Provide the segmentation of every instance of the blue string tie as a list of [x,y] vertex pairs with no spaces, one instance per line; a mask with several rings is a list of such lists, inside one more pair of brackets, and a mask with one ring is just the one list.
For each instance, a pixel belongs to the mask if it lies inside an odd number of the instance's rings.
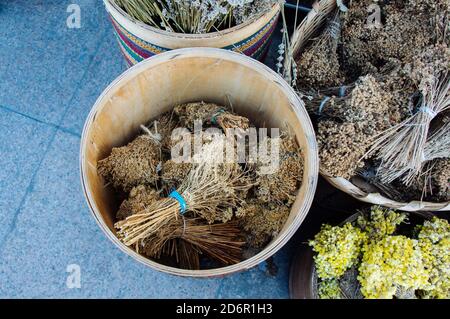
[[217,125],[217,117],[221,114],[225,112],[225,110],[224,109],[220,109],[212,116],[211,121],[211,123],[215,125],[216,123]]
[[323,100],[321,101],[318,111],[318,113],[320,116],[325,105],[331,98],[329,96],[325,96]]
[[339,89],[339,97],[344,97],[346,92],[346,86],[341,86]]
[[418,112],[422,112],[430,116],[432,119],[437,116],[437,112],[431,109],[431,108],[427,106],[423,106],[419,108]]
[[170,194],[169,193],[169,198],[172,198],[179,202],[180,208],[180,215],[184,215],[186,211],[187,205],[186,201],[184,199],[181,194],[176,191],[177,190],[172,190]]

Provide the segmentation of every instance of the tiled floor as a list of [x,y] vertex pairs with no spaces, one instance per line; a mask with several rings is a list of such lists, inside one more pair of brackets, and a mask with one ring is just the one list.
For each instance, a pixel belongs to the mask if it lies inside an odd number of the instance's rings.
[[[311,234],[311,227],[301,229],[296,237],[273,258],[278,271],[276,275],[270,274],[265,264],[243,273],[219,279],[204,280],[174,277],[154,271],[136,262],[121,252],[105,237],[92,218],[83,198],[79,180],[78,158],[80,135],[85,118],[94,102],[103,89],[126,68],[100,0],[13,0],[0,2],[0,227],[0,298],[13,297],[95,297],[154,298],[172,297],[189,298],[239,297],[262,298],[287,298],[289,262],[297,244]],[[81,29],[71,29],[66,26],[67,6],[73,2],[81,7]],[[81,273],[81,288],[69,288],[67,284],[68,268],[72,264],[80,265]],[[330,196],[341,196],[323,184],[320,196],[328,203]],[[318,224],[309,217],[305,226]],[[314,208],[310,214],[315,214],[322,208]]]

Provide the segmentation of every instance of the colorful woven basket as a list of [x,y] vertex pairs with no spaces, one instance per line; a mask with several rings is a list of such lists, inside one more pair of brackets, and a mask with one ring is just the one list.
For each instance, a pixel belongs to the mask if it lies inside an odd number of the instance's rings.
[[169,32],[149,26],[132,18],[111,0],[104,0],[105,6],[109,14],[121,51],[125,58],[129,66],[131,66],[145,59],[160,53],[175,49],[191,47],[209,47],[226,49],[244,54],[258,60],[263,60],[269,48],[270,41],[277,24],[280,12],[280,5],[276,4],[271,10],[257,19],[253,20],[232,28],[217,32],[202,34],[185,34]]

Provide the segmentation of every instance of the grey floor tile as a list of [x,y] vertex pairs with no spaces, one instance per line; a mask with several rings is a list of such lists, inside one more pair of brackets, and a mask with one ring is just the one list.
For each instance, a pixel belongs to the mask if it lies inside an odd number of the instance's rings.
[[[17,220],[16,226],[0,252],[0,297],[122,297],[139,298],[150,297],[209,298],[214,297],[219,285],[219,280],[200,280],[174,277],[154,271],[138,263],[118,250],[103,234],[92,218],[84,200],[81,190],[78,171],[78,159],[79,139],[65,133],[58,133],[36,176],[35,185],[25,202]],[[66,287],[67,267],[72,264],[80,265],[81,272],[81,289],[70,289]]]
[[0,108],[0,213],[0,248],[4,239],[15,220],[16,212],[29,188],[32,177],[45,153],[50,139],[54,133],[55,129],[43,124],[4,109]]
[[[110,28],[102,2],[97,0],[51,1],[8,1],[0,3],[0,81],[0,104],[44,121],[58,124],[70,100],[88,68],[93,57],[106,31]],[[81,16],[81,29],[71,29],[67,27],[66,21],[71,13],[66,11],[70,3],[79,4]]]
[[233,298],[253,298],[257,299],[262,298],[289,298],[288,284],[290,255],[292,254],[292,247],[286,246],[274,256],[271,263],[264,262],[253,268],[245,272],[223,278],[221,285],[217,291],[216,298],[222,299]]
[[97,99],[106,87],[127,68],[126,63],[120,52],[116,39],[113,33],[112,26],[110,26],[110,30],[108,31],[104,40],[95,57],[91,67],[86,75],[82,85],[81,85],[74,98],[71,102],[67,113],[61,124],[63,127],[79,134],[81,133],[86,117]]

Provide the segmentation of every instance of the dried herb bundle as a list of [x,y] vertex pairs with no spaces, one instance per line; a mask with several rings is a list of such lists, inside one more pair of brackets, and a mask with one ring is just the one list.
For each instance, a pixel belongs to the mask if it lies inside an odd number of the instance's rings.
[[[272,173],[263,172],[270,160],[266,161],[264,157],[260,156],[259,160],[256,166],[256,197],[263,203],[292,204],[296,197],[296,192],[300,187],[303,175],[303,157],[300,149],[295,140],[288,136],[283,136],[276,138],[279,145],[279,152],[274,152],[279,158],[278,168]],[[260,143],[266,143],[269,150],[271,146],[274,138],[268,138],[264,141],[260,141]],[[271,150],[269,154],[273,154]]]
[[432,81],[421,93],[422,95],[418,110],[415,114],[399,124],[385,131],[381,135],[373,144],[370,153],[377,153],[376,157],[382,161],[379,170],[379,174],[383,182],[391,182],[401,177],[408,186],[412,179],[420,173],[423,163],[426,158],[424,153],[431,122],[438,114],[450,108],[450,97],[449,93],[450,85],[450,78],[445,75],[443,78],[436,77]]
[[248,234],[247,239],[252,246],[253,247],[261,247],[280,232],[288,217],[290,212],[289,208],[285,205],[269,204],[257,201],[250,201],[249,203],[238,209],[236,214],[238,218],[239,223]]
[[[331,176],[349,178],[359,175],[390,197],[400,201],[409,200],[412,193],[416,199],[440,200],[446,197],[429,191],[437,188],[436,181],[428,176],[437,161],[448,158],[448,128],[442,118],[450,106],[450,80],[449,17],[450,9],[448,1],[442,0],[431,2],[415,0],[374,2],[370,0],[348,1],[349,11],[337,11],[321,32],[297,58],[297,64],[305,66],[298,75],[297,88],[302,96],[306,97],[305,102],[308,111],[318,116],[318,138],[320,150],[321,169]],[[335,26],[336,15],[341,22],[340,38],[329,44],[329,30]],[[340,72],[325,84],[323,75],[331,63]],[[316,56],[315,64],[306,64],[312,51],[317,52],[317,47],[327,51]],[[407,186],[400,199],[394,189]],[[381,14],[369,16],[368,7]]]
[[[251,185],[242,186],[240,180],[244,174],[225,166],[220,170],[200,164],[192,170],[176,191],[186,200],[186,211],[195,213],[203,217],[219,216],[231,208],[236,208],[239,202],[238,191]],[[180,218],[179,214],[182,209],[179,201],[173,198],[165,198],[153,203],[142,212],[129,217],[123,221],[120,221],[114,225],[119,230],[118,235],[128,247],[150,236],[162,227],[166,226],[171,220]]]
[[199,0],[195,1],[185,0],[114,0],[114,2],[122,8],[131,16],[136,19],[154,27],[172,32],[187,33],[204,33],[229,28],[248,20],[256,18],[270,10],[278,0]]
[[312,39],[313,42],[311,46],[305,50],[300,59],[296,62],[297,66],[297,74],[301,75],[296,82],[299,87],[315,88],[316,89],[326,87],[338,86],[342,83],[344,79],[340,69],[340,63],[338,59],[338,42],[340,37],[341,27],[340,17],[339,14],[335,14],[323,32],[317,39]]
[[[124,175],[118,184],[114,184],[115,188],[128,194],[128,198],[123,201],[117,213],[115,226],[119,239],[146,256],[163,260],[174,259],[178,266],[187,269],[201,269],[206,258],[224,264],[236,263],[251,252],[260,249],[279,233],[285,222],[301,185],[303,172],[303,155],[295,139],[284,133],[280,136],[258,141],[258,161],[253,161],[251,155],[240,158],[240,136],[227,135],[228,128],[239,128],[239,132],[246,134],[256,130],[247,118],[234,113],[221,106],[202,102],[178,105],[172,113],[166,113],[141,128],[146,133],[120,149],[119,155],[112,155],[98,163],[100,173],[106,178],[117,175],[118,170]],[[148,163],[152,163],[153,171],[151,182],[134,177],[141,171],[137,167],[148,168]],[[273,155],[279,157],[278,166],[271,167]],[[269,146],[268,154],[260,151],[262,143]],[[279,154],[271,149],[274,140],[279,147]],[[174,129],[177,125],[188,126],[175,133]],[[197,120],[202,122],[201,132],[194,124]],[[243,148],[248,153],[253,146],[245,144]],[[147,152],[142,157],[142,149],[146,150],[151,147],[152,153]],[[267,168],[271,169],[270,173],[264,173]]]
[[201,254],[205,254],[213,259],[221,262],[226,265],[238,263],[242,258],[242,248],[245,243],[242,239],[241,231],[235,222],[206,225],[199,219],[189,219],[180,219],[162,228],[153,236],[144,241],[151,244],[145,244],[145,253],[151,257],[159,257],[167,245],[173,245],[173,240],[177,239],[186,243],[192,246],[190,248]]
[[98,162],[98,172],[108,183],[112,183],[113,186],[124,191],[130,191],[133,187],[141,185],[154,185],[158,178],[158,167],[161,162],[160,144],[148,135],[141,135],[129,144],[125,146],[117,148],[113,148],[112,153],[106,158]]
[[193,129],[195,121],[200,121],[201,123],[212,124],[218,124],[226,133],[226,129],[231,129],[229,128],[247,130],[249,127],[249,122],[248,118],[234,114],[223,107],[212,103],[207,103],[202,102],[198,103],[189,103],[176,106],[174,110],[179,117],[184,126]]

